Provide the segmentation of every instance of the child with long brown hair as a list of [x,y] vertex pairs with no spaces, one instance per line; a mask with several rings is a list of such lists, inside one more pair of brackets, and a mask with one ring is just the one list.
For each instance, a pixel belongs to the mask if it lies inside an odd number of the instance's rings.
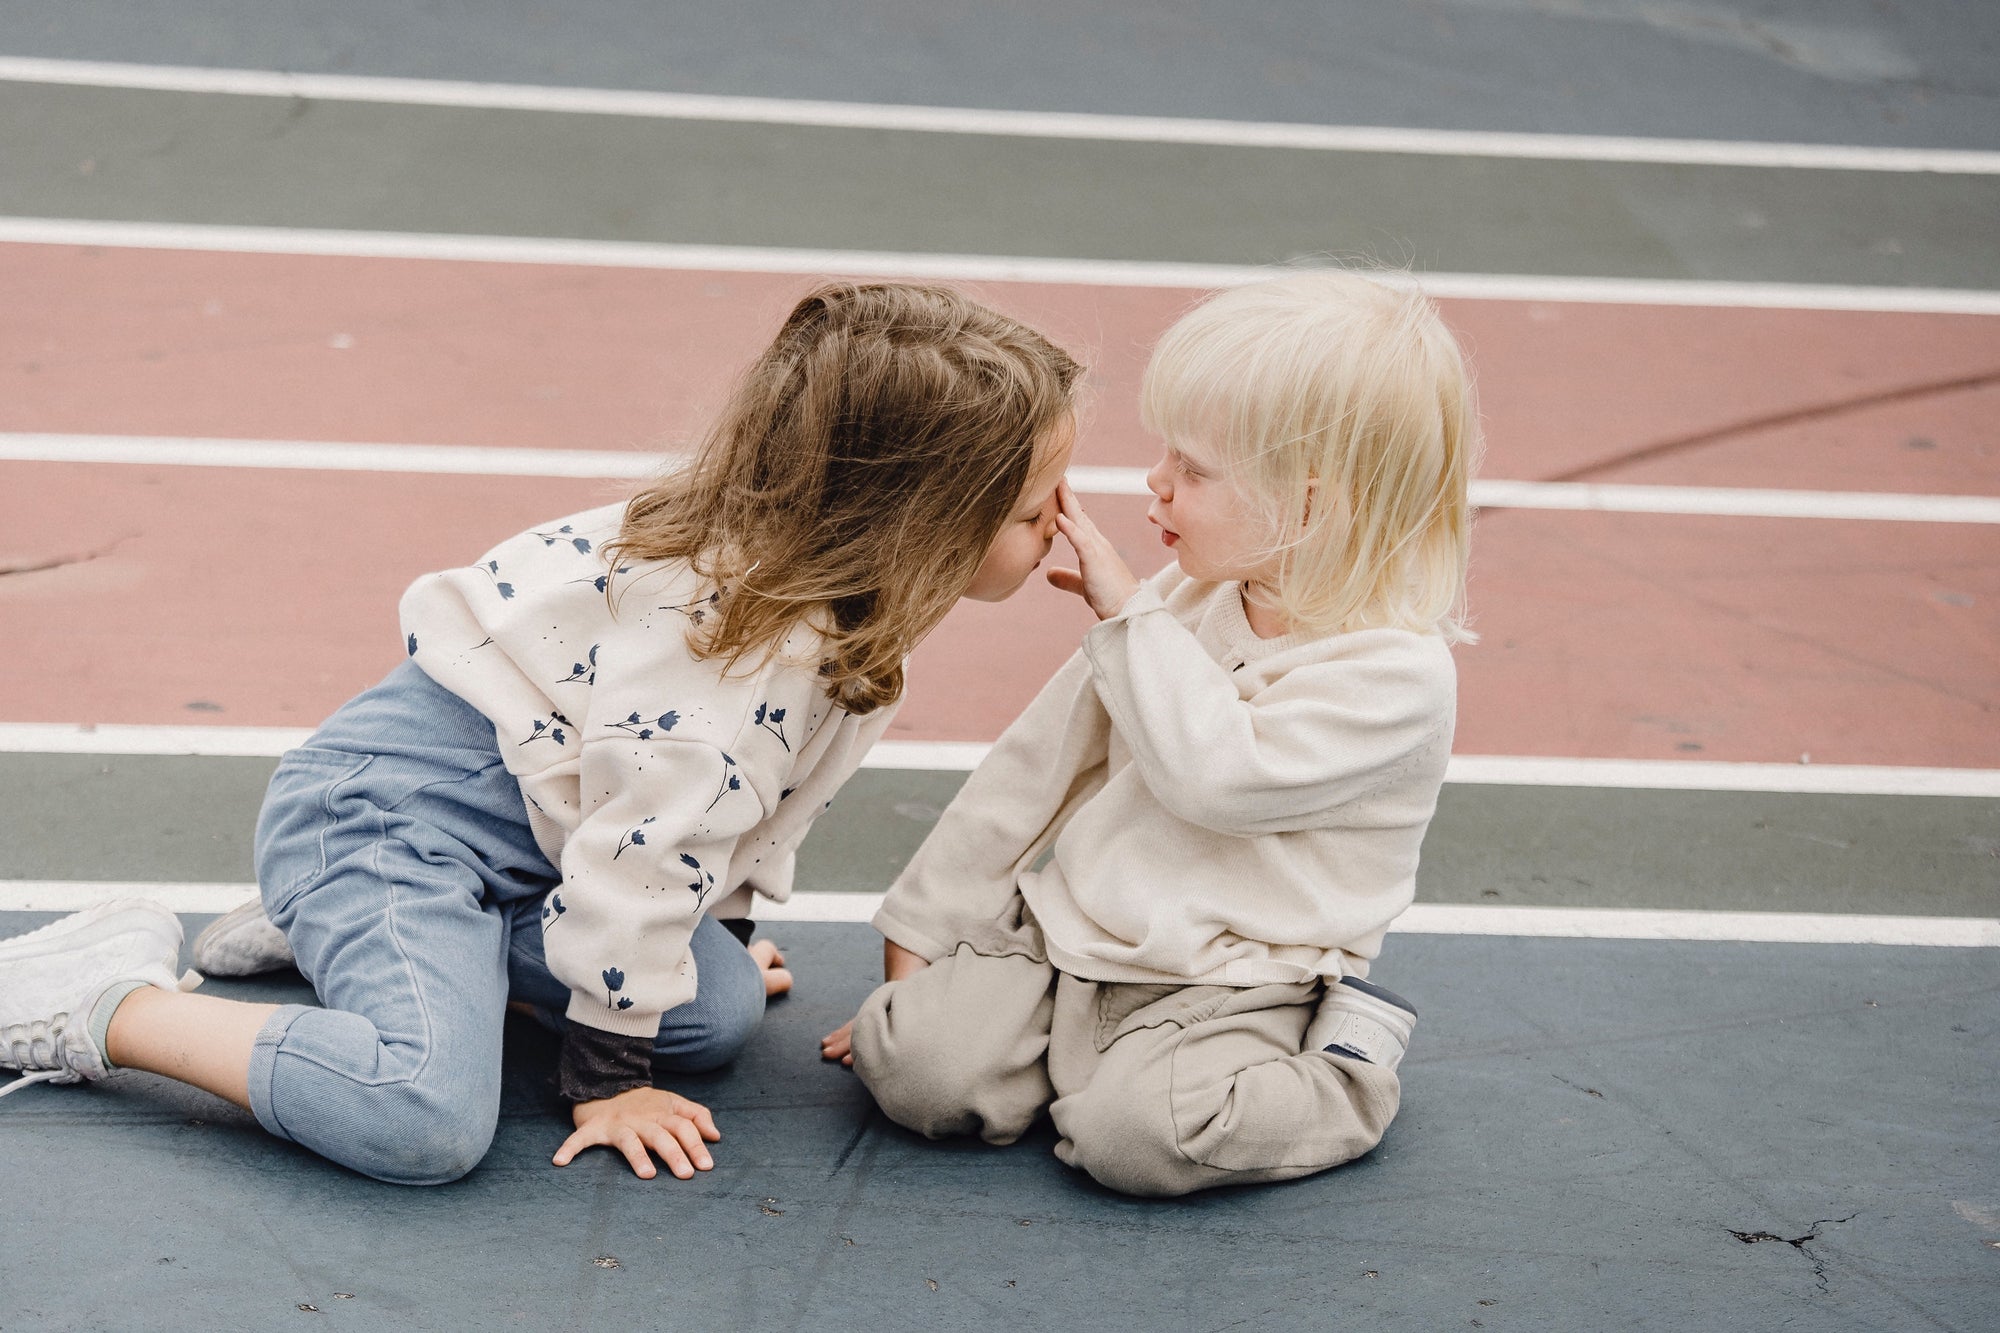
[[[511,996],[563,1028],[558,1080],[575,1122],[554,1163],[596,1144],[618,1148],[641,1177],[708,1169],[718,1130],[708,1109],[653,1084],[653,1071],[709,1069],[733,1056],[789,976],[767,942],[748,949],[720,920],[744,917],[753,894],[787,897],[798,842],[888,722],[903,691],[903,659],[959,598],[1002,600],[1049,552],[1071,439],[1076,362],[1033,330],[942,288],[875,284],[827,286],[798,303],[687,465],[616,505],[553,521],[500,544],[474,565],[418,579],[401,601],[407,660],[280,762],[258,824],[259,905],[237,919],[251,939],[275,926],[325,1007],[248,1004],[178,991],[179,920],[146,901],[109,904],[0,944],[0,1061],[38,1081],[75,1082],[128,1066],[190,1082],[248,1108],[268,1131],[386,1182],[439,1183],[465,1174],[484,1156],[498,1120],[502,1018]],[[216,971],[249,971],[226,930],[196,950]]]

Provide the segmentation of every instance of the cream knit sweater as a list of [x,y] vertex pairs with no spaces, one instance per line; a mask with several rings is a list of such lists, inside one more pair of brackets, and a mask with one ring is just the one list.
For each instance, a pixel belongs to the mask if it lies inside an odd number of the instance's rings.
[[873,923],[889,939],[931,960],[950,951],[965,932],[1003,915],[1017,887],[1043,928],[1051,961],[1065,972],[1096,981],[1249,985],[1365,973],[1390,922],[1412,901],[1419,850],[1444,774],[1454,724],[1455,671],[1442,638],[1383,628],[1324,637],[1258,638],[1247,623],[1237,585],[1193,581],[1171,565],[1086,636],[1082,647],[999,740],[890,890]]
[[890,707],[857,718],[832,705],[820,685],[816,635],[797,629],[778,653],[724,676],[720,662],[697,660],[687,648],[686,629],[711,613],[719,594],[682,564],[624,566],[614,584],[616,615],[605,595],[607,568],[600,548],[618,532],[622,507],[613,505],[556,521],[502,543],[474,566],[419,578],[400,602],[407,649],[423,671],[494,721],[499,752],[521,788],[536,841],[563,878],[542,911],[547,965],[572,991],[567,1017],[601,1031],[652,1038],[664,1012],[693,998],[698,982],[686,941],[703,911],[744,916],[753,891],[781,901],[789,896],[796,846],[894,714]]

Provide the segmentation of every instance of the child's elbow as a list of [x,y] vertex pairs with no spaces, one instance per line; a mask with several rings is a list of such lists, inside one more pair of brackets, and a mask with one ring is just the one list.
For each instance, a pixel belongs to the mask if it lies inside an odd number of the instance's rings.
[[1220,835],[1236,837],[1255,836],[1302,826],[1300,815],[1310,813],[1297,809],[1296,793],[1222,780],[1199,784],[1180,782],[1154,792],[1163,806],[1182,821]]

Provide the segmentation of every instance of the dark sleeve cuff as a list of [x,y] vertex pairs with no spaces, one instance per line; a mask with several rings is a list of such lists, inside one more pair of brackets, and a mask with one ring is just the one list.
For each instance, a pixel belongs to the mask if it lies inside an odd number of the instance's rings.
[[742,918],[719,919],[719,923],[743,945],[747,948],[751,941],[755,928],[755,920],[746,917]]
[[559,1094],[571,1103],[601,1100],[635,1088],[651,1086],[653,1038],[610,1033],[571,1021],[566,1032],[560,1054],[557,1078]]

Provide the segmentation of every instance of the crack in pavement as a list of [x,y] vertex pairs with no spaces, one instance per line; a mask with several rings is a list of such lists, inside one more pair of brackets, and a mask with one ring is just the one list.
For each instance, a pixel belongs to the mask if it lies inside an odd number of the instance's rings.
[[1788,1238],[1766,1230],[1752,1232],[1726,1228],[1737,1239],[1746,1245],[1764,1242],[1777,1242],[1793,1247],[1811,1262],[1816,1284],[1821,1291],[1829,1290],[1825,1266],[1827,1262],[1808,1248],[1808,1243],[1819,1239],[1819,1229],[1824,1225],[1845,1223],[1858,1216],[1858,1212],[1841,1218],[1821,1219],[1812,1223],[1807,1232],[1800,1236]]
[[0,564],[0,577],[30,574],[93,561],[106,557],[115,551],[118,546],[130,539],[131,533],[117,538],[105,546],[78,554],[60,555],[26,563]]
[[1575,482],[1632,465],[1768,429],[1823,420],[1853,412],[1941,394],[1984,388],[2000,383],[2000,369],[1944,380],[1903,386],[1753,417],[1628,450],[1604,459],[1577,466],[1542,479],[1549,482]]

